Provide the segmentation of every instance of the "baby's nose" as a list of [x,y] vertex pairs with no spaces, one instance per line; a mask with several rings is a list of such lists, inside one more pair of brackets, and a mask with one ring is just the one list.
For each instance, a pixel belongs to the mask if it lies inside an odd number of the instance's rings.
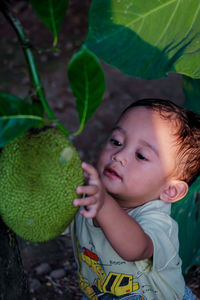
[[126,156],[121,153],[117,153],[113,155],[112,156],[112,161],[114,161],[119,162],[124,168],[127,164],[127,160]]

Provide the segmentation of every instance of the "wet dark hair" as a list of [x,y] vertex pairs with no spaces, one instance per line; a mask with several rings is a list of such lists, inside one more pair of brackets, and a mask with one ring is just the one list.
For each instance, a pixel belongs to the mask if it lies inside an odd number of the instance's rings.
[[177,159],[177,170],[179,175],[179,179],[185,181],[190,186],[200,174],[200,115],[178,105],[168,100],[154,99],[143,99],[135,102],[128,106],[121,114],[120,118],[128,111],[137,107],[144,107],[151,110],[159,113],[162,118],[174,123],[172,126],[176,127],[175,137],[177,137],[177,141],[179,148]]

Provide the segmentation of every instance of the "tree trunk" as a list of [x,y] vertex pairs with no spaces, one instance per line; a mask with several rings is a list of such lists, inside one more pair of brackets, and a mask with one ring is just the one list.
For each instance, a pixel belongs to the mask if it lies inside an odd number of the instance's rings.
[[15,235],[3,222],[0,217],[0,300],[30,300],[30,297],[28,289],[28,282],[26,277],[24,271],[21,258],[17,240]]

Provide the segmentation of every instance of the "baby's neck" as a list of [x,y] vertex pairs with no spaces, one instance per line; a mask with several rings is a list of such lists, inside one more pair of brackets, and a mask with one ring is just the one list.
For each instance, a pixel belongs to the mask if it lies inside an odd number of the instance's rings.
[[129,213],[133,208],[120,207],[127,213]]

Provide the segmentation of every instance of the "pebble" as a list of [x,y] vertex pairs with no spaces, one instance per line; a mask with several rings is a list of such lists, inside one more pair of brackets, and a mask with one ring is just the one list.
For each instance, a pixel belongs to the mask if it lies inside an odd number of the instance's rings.
[[72,270],[72,269],[71,265],[69,261],[66,261],[64,264],[64,271],[65,269],[66,273],[70,273]]
[[50,272],[51,271],[51,267],[50,266],[48,263],[43,263],[41,264],[35,268],[36,274],[38,275],[42,275]]
[[64,269],[55,269],[57,270],[53,270],[50,274],[50,278],[51,276],[52,278],[57,279],[65,277],[66,273]]
[[33,293],[41,287],[41,284],[39,280],[34,278],[31,280],[29,287],[30,285],[30,292]]

